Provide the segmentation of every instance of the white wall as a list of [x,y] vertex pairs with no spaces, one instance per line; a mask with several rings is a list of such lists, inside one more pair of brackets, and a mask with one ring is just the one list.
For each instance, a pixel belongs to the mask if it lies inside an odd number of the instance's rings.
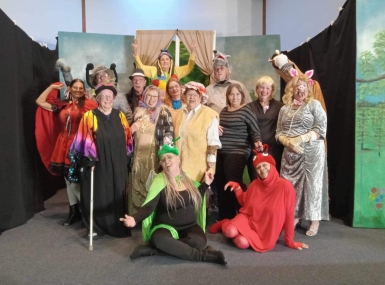
[[266,18],[267,16],[266,31],[267,34],[281,34],[281,50],[290,50],[299,46],[301,42],[305,42],[308,37],[314,37],[330,25],[331,21],[336,19],[339,13],[338,7],[342,7],[346,0],[289,0],[267,0],[267,9]]
[[[87,32],[94,33],[129,35],[135,35],[137,29],[187,29],[216,30],[218,36],[233,36],[262,35],[262,0],[125,0],[86,0],[86,26]],[[82,32],[82,21],[81,0],[0,0],[0,7],[16,24],[37,41],[56,44],[55,38],[58,31]]]
[[82,32],[82,23],[81,0],[0,0],[0,7],[7,15],[11,19],[24,31],[36,41],[44,42],[56,46],[56,38],[58,31]]
[[[135,31],[141,29],[190,29],[217,30],[217,36],[237,36],[262,35],[262,0],[103,0],[86,0],[86,20],[87,32],[128,35],[135,35]],[[336,19],[339,13],[338,8],[344,4],[346,0],[267,0],[267,34],[281,34],[281,50],[293,49],[309,37],[313,37],[329,25],[331,21]],[[36,40],[49,43],[56,44],[55,38],[58,31],[82,32],[81,0],[0,0],[0,8],[28,34]]]
[[231,36],[262,35],[262,0],[153,0],[93,0],[91,1],[86,1],[86,6],[87,32],[97,33],[131,35],[135,35],[136,30],[148,29],[157,30],[172,30],[176,29],[195,30],[216,30],[218,36]]

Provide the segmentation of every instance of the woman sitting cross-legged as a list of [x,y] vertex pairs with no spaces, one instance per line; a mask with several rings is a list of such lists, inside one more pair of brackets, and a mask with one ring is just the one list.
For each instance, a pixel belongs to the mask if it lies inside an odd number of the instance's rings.
[[226,184],[225,189],[229,187],[234,191],[238,201],[241,206],[239,213],[233,220],[226,219],[216,223],[210,227],[210,233],[217,233],[221,230],[225,236],[232,239],[236,247],[243,249],[251,247],[256,251],[263,252],[273,249],[283,229],[285,235],[284,240],[286,245],[291,248],[296,249],[308,248],[308,245],[298,242],[294,242],[294,211],[296,199],[295,191],[291,183],[284,179],[279,177],[274,159],[267,152],[269,147],[265,145],[265,153],[258,153],[254,160],[254,166],[256,169],[258,177],[251,183],[246,192],[242,192],[240,184],[231,181]]
[[126,227],[133,227],[137,224],[143,221],[142,225],[143,241],[149,241],[152,247],[140,245],[135,248],[130,257],[133,259],[138,257],[152,255],[156,254],[158,249],[167,254],[186,260],[211,262],[221,264],[226,264],[225,258],[222,252],[218,251],[207,245],[207,239],[204,232],[206,219],[205,196],[205,192],[213,180],[213,174],[206,172],[202,185],[190,179],[181,168],[181,163],[178,150],[174,144],[166,144],[157,152],[160,159],[160,164],[163,170],[155,178],[150,188],[145,201],[141,208],[132,216],[125,215],[125,217],[120,219]]

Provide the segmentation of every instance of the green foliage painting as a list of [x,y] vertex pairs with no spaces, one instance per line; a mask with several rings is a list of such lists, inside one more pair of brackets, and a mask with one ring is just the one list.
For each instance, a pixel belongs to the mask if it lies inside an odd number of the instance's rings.
[[369,1],[357,0],[357,53],[356,76],[356,130],[355,153],[355,179],[354,210],[353,227],[385,228],[385,126],[384,122],[385,118],[385,19],[382,14],[385,8],[385,1],[381,0]]
[[358,68],[362,77],[355,80],[359,83],[357,93],[358,98],[357,99],[361,102],[365,101],[366,96],[370,95],[373,96],[384,95],[385,83],[385,29],[376,33],[374,38],[373,49],[368,51],[364,51],[359,55],[358,64]]
[[[209,85],[209,76],[202,73],[197,65],[195,64],[194,68],[190,74],[185,77],[181,79],[181,84],[185,84],[190,81],[194,81],[199,82],[205,85],[205,86]],[[180,61],[179,65],[182,66],[187,64],[190,55],[187,49],[183,43],[184,42],[180,42]],[[175,40],[174,42],[173,40],[168,49],[169,51],[173,56],[175,59]]]

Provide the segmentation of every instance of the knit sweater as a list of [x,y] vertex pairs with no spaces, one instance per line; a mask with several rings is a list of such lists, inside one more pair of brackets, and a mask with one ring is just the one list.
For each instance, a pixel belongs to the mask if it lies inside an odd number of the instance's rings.
[[249,155],[251,150],[250,140],[254,143],[258,141],[262,142],[259,128],[257,123],[257,119],[255,115],[249,105],[246,105],[241,108],[237,110],[232,112],[228,111],[228,107],[225,107],[220,114],[220,124],[223,128],[223,135],[219,137],[222,144],[222,148],[218,150],[218,153],[233,153]]

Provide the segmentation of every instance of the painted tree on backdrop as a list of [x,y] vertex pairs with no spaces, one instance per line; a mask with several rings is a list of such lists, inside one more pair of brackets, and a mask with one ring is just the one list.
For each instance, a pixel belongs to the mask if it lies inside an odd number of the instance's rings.
[[360,55],[358,61],[358,73],[364,78],[355,78],[358,84],[356,93],[357,99],[356,127],[358,136],[357,137],[357,141],[360,145],[361,150],[376,150],[379,156],[380,156],[384,146],[383,141],[384,136],[383,129],[383,121],[385,117],[385,101],[377,100],[374,103],[369,97],[385,95],[385,29],[375,34],[375,38],[372,51],[363,51]]
[[385,88],[385,29],[375,35],[375,40],[373,44],[373,51],[364,51],[360,54],[358,62],[360,71],[363,77],[364,78],[357,78],[356,82],[360,84],[357,90],[357,94],[359,101],[364,101],[366,96],[370,95],[374,96],[383,95]]

